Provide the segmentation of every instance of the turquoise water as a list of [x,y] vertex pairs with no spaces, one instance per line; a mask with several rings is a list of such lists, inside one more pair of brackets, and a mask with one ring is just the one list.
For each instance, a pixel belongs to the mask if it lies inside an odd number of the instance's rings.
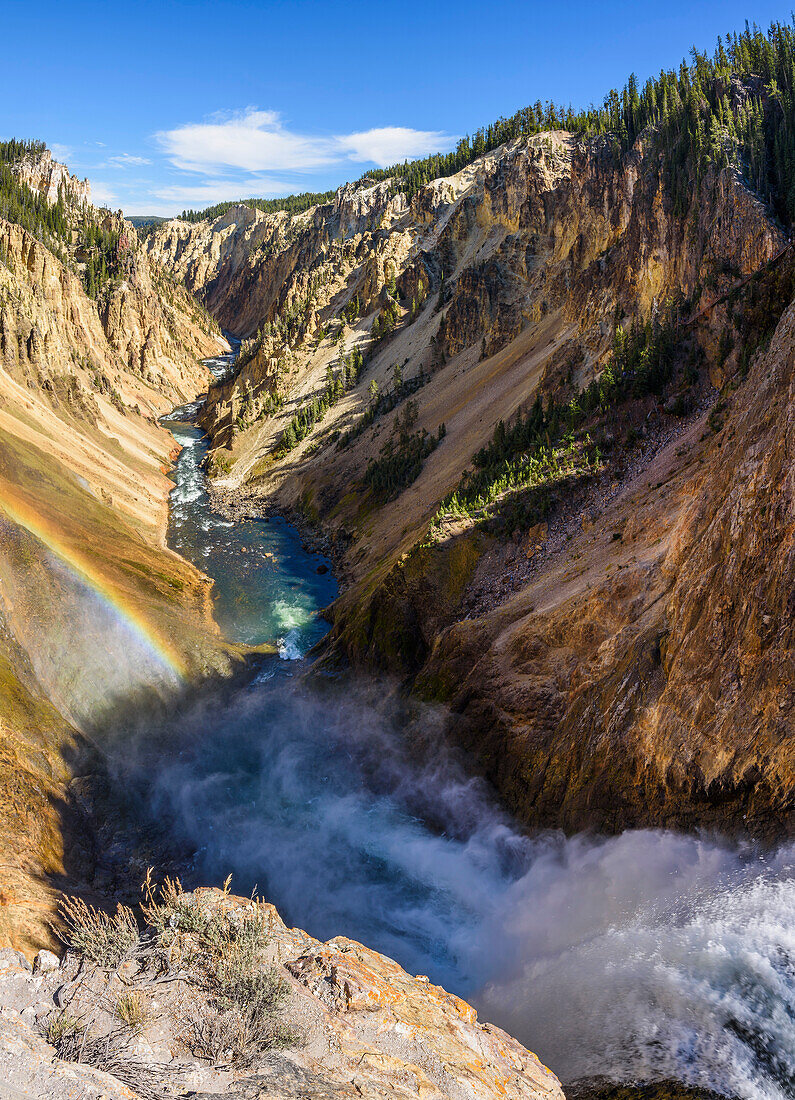
[[279,517],[230,521],[212,511],[201,465],[208,448],[203,432],[188,423],[171,423],[170,427],[182,450],[177,460],[167,544],[213,579],[214,615],[226,639],[253,645],[275,641],[283,658],[299,658],[328,631],[328,624],[318,613],[336,598],[338,587],[328,560],[321,555],[305,551],[297,530]]
[[[279,516],[268,519],[248,518],[232,523],[211,509],[202,463],[207,453],[206,436],[190,422],[179,420],[179,409],[165,420],[181,449],[173,474],[176,484],[171,494],[168,545],[213,579],[214,617],[227,640],[253,645],[275,642],[283,659],[299,659],[328,631],[328,624],[318,613],[335,599],[339,591],[329,560],[319,554],[307,552],[296,529]],[[234,357],[230,356],[211,360],[211,369],[220,374]]]

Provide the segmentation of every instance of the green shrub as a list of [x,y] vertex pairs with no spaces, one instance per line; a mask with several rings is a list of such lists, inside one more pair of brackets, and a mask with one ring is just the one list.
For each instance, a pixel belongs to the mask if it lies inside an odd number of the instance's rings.
[[67,928],[66,940],[70,948],[89,961],[105,969],[114,969],[127,959],[135,956],[140,944],[139,928],[131,909],[119,904],[113,916],[86,904],[81,898],[67,897],[61,902],[60,911]]

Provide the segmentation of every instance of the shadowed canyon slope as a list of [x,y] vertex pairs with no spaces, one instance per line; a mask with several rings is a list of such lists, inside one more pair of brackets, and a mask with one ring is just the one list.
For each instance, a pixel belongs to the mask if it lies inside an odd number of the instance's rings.
[[[720,824],[776,832],[787,826],[791,809],[792,643],[791,316],[791,267],[785,235],[732,168],[708,172],[693,191],[687,211],[675,210],[661,155],[642,139],[623,157],[605,140],[554,132],[514,141],[407,198],[388,181],[341,188],[333,203],[292,217],[237,206],[212,223],[169,222],[149,238],[146,246],[230,328],[247,337],[237,375],[211,390],[202,422],[215,444],[211,465],[231,509],[288,509],[334,551],[348,587],[332,609],[334,626],[327,654],[402,674],[422,694],[450,704],[454,735],[474,753],[509,805],[527,822],[614,830],[630,824]],[[628,400],[602,401],[555,447],[545,479],[504,491],[471,513],[447,502],[499,424],[541,400],[567,412],[610,365],[618,325],[626,333],[645,323],[648,330],[670,325],[673,365],[664,385]]]
[[85,205],[86,189],[46,155],[23,160],[20,178],[49,202],[66,186],[73,225],[89,223],[120,235],[123,271],[95,300],[86,294],[75,252],[58,256],[22,226],[0,220],[0,576],[0,667],[2,671],[2,800],[5,807],[2,848],[3,881],[0,920],[4,934],[17,942],[40,941],[48,917],[53,877],[92,859],[75,827],[69,783],[88,749],[79,730],[86,720],[143,683],[174,683],[182,670],[225,665],[209,614],[207,580],[164,546],[172,439],[156,418],[204,388],[207,371],[197,360],[219,350],[221,339],[216,326],[189,296],[139,250],[134,231],[117,216]]

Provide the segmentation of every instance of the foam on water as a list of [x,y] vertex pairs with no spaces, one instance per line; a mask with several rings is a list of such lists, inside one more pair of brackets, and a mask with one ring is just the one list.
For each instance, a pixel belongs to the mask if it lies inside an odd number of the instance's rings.
[[389,685],[371,683],[309,690],[292,679],[293,662],[328,628],[316,613],[336,594],[336,586],[286,523],[246,520],[233,526],[210,512],[200,464],[206,447],[196,428],[173,425],[181,443],[169,541],[215,578],[216,616],[228,637],[251,642],[275,640],[282,659],[264,663],[253,682],[230,698],[196,700],[166,726],[116,730],[115,765],[131,797],[192,852],[195,881],[222,881],[230,871],[239,893],[258,887],[288,919],[322,939],[342,934],[361,940],[474,1001],[482,1016],[506,1027],[570,1083],[591,1076],[627,1083],[674,1078],[747,1100],[786,1100],[795,1096],[795,849],[789,844],[768,855],[752,846],[648,829],[609,838],[524,833],[495,805],[486,787],[445,746],[439,714],[427,709],[410,721],[388,708]]
[[290,679],[283,663],[275,662],[231,699],[196,702],[167,728],[125,732],[118,759],[126,786],[147,801],[153,817],[193,850],[195,881],[221,881],[232,871],[236,889],[245,894],[255,886],[278,906],[286,920],[323,939],[342,934],[358,939],[473,1001],[483,1017],[507,1028],[569,1082],[596,1075],[622,1082],[674,1078],[748,1100],[782,1100],[793,1095],[795,1067],[795,850],[789,845],[768,856],[749,845],[650,830],[633,831],[610,839],[523,834],[493,803],[487,790],[445,749],[433,710],[415,717],[413,726],[428,733],[431,750],[426,760],[407,750],[402,721],[377,706],[381,684],[311,692]]
[[299,631],[294,629],[290,631],[282,638],[278,642],[278,651],[280,659],[293,661],[302,659],[304,655],[300,644],[301,640]]

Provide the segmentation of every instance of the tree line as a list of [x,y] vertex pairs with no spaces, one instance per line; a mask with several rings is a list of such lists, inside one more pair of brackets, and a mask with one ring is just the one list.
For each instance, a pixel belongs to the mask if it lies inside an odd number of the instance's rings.
[[[633,73],[621,89],[611,89],[600,104],[581,109],[539,100],[462,138],[454,150],[369,171],[356,182],[367,185],[392,178],[396,190],[410,197],[430,181],[458,172],[480,156],[513,139],[563,129],[582,137],[605,136],[617,155],[629,150],[640,134],[647,134],[662,154],[676,213],[687,211],[694,187],[707,167],[733,164],[786,226],[795,222],[795,22],[774,22],[766,32],[746,23],[744,31],[720,37],[712,54],[693,48],[677,69],[664,70],[641,85]],[[334,191],[269,200],[251,199],[245,203],[267,212],[283,210],[293,214],[333,199]],[[219,216],[235,204],[229,201],[202,211],[186,210],[180,217],[192,221]]]
[[660,396],[673,375],[677,333],[672,309],[670,315],[627,328],[617,327],[611,356],[603,373],[566,403],[549,398],[545,407],[539,394],[526,413],[519,409],[512,423],[498,421],[490,442],[472,456],[472,471],[466,472],[457,488],[444,499],[437,514],[456,513],[472,515],[486,509],[503,494],[522,487],[539,484],[545,479],[579,468],[597,468],[602,458],[589,442],[576,439],[574,433],[582,433],[593,416],[631,399],[641,399],[651,394]]
[[795,221],[795,22],[774,23],[766,33],[747,22],[744,31],[720,38],[712,55],[692,48],[689,63],[684,59],[677,70],[662,71],[641,86],[633,73],[621,91],[612,88],[601,105],[574,112],[573,107],[538,101],[463,138],[454,151],[367,172],[366,182],[395,178],[397,188],[410,196],[431,180],[460,171],[476,158],[510,140],[552,130],[565,130],[584,137],[606,135],[617,153],[626,152],[645,131],[663,155],[676,208],[680,213],[686,211],[693,186],[709,163],[721,167],[734,163],[749,183],[787,225]]
[[74,250],[83,251],[87,257],[81,275],[86,292],[94,298],[118,271],[120,231],[103,229],[88,211],[75,209],[63,187],[59,187],[57,199],[52,203],[43,195],[31,189],[13,170],[19,162],[29,156],[39,156],[47,149],[42,141],[13,139],[0,143],[0,217],[22,227],[39,240],[64,263],[69,263]]
[[233,207],[240,204],[255,208],[267,213],[285,211],[291,215],[299,214],[313,206],[325,204],[334,198],[335,190],[319,193],[306,192],[277,199],[265,199],[255,198],[222,202],[201,210],[185,209],[177,218],[190,222],[198,222],[206,219],[212,220],[221,216]]

